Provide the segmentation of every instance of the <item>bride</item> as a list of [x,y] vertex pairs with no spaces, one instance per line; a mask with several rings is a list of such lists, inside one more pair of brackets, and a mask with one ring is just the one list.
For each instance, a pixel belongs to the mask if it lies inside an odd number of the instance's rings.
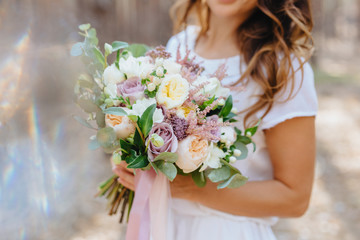
[[[227,77],[222,80],[222,85],[231,86],[235,107],[239,110],[241,118],[238,123],[238,128],[248,126],[261,119],[259,130],[253,137],[258,149],[246,159],[235,164],[250,181],[240,188],[216,190],[216,185],[209,182],[204,188],[197,188],[190,177],[179,176],[171,184],[173,222],[170,222],[170,239],[181,240],[204,239],[208,240],[222,239],[271,240],[276,239],[271,229],[278,217],[298,217],[304,214],[308,206],[313,183],[315,155],[315,117],[317,110],[317,101],[312,70],[308,62],[312,49],[310,32],[312,27],[312,19],[309,0],[189,0],[176,2],[174,9],[176,27],[183,27],[183,31],[175,35],[168,41],[167,50],[175,57],[178,49],[183,56],[190,50],[190,57],[195,56],[205,69],[204,74],[213,74],[224,62],[227,67]],[[114,172],[119,175],[119,181],[130,189],[134,189],[134,176],[123,163],[114,167]],[[188,18],[197,16],[198,25],[187,25]]]

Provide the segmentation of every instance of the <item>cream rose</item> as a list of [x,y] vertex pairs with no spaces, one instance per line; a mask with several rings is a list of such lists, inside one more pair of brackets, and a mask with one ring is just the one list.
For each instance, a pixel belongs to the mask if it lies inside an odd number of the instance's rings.
[[125,139],[129,137],[131,134],[135,133],[135,126],[133,122],[128,117],[124,116],[118,116],[110,114],[106,114],[105,119],[106,126],[109,127],[113,128],[117,136],[117,138],[121,139]]
[[159,87],[156,97],[159,104],[163,104],[169,109],[181,106],[187,98],[189,93],[189,84],[187,80],[183,78],[182,78],[180,74],[174,74],[172,75],[166,75]]
[[104,79],[104,83],[106,86],[111,85],[115,85],[125,80],[125,76],[124,75],[115,65],[116,64],[112,64],[105,69],[103,75]]
[[203,88],[198,94],[210,94],[211,96],[215,95],[217,97],[227,97],[229,94],[231,89],[222,87],[221,82],[216,78],[215,77],[209,78],[203,76],[199,76],[193,84],[194,87],[201,85],[201,84],[206,83],[206,84]]
[[178,160],[176,161],[176,165],[181,169],[182,169],[184,173],[189,173],[196,170],[206,159],[209,153],[209,145],[207,140],[201,139],[197,136],[191,135],[179,142],[177,152],[178,156]]

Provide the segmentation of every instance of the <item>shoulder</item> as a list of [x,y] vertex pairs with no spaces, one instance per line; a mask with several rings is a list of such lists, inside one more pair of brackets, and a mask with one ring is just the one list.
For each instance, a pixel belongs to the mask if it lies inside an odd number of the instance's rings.
[[199,26],[191,25],[184,30],[171,37],[168,41],[166,46],[166,50],[172,54],[175,54],[179,46],[185,50],[186,48],[191,49],[193,46],[196,40],[196,38],[200,30]]

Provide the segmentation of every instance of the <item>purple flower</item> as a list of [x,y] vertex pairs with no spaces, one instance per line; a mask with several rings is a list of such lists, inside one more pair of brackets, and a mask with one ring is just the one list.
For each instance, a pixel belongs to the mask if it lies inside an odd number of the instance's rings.
[[145,86],[141,84],[141,81],[139,77],[132,77],[122,82],[117,85],[118,94],[124,97],[125,98],[129,97],[131,105],[132,104],[137,100],[145,97],[144,90],[145,90]]
[[[173,129],[170,124],[164,122],[162,123],[155,123],[152,129],[149,134],[148,140],[146,140],[151,142],[149,142],[148,153],[148,157],[151,161],[159,155],[160,153],[165,152],[176,152],[178,147],[178,140],[175,135]],[[156,134],[161,137],[164,141],[163,145],[159,147],[156,147],[150,140],[152,134]]]

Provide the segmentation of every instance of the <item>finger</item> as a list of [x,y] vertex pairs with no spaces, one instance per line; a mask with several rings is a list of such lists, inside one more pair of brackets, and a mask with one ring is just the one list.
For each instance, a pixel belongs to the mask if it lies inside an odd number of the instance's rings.
[[133,173],[134,169],[130,168],[127,168],[128,164],[124,161],[121,161],[119,165],[125,169],[127,171],[131,173]]
[[119,184],[120,183],[127,188],[131,190],[135,191],[135,187],[134,183],[126,181],[126,180],[120,177],[118,179]]

